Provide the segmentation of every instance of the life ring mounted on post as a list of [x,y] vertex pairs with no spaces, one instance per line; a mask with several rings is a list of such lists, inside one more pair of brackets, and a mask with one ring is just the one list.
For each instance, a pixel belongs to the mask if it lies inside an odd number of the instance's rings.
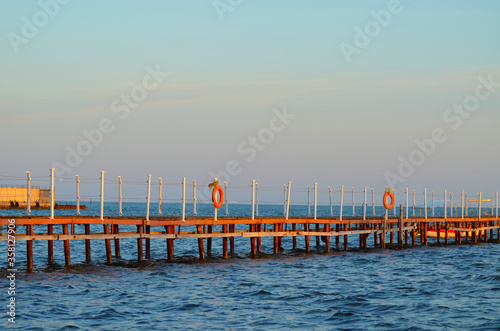
[[[392,193],[390,188],[388,188],[388,189],[385,193],[383,197],[383,203],[385,208],[387,209],[391,209],[393,208],[395,203],[395,199],[393,193]],[[390,204],[387,204],[387,197],[390,197],[391,199],[391,200]]]
[[[220,186],[216,186],[213,188],[212,195],[212,201],[214,205],[215,208],[220,208],[223,204],[224,199],[223,201],[224,196],[222,188]],[[219,192],[220,199],[217,202],[217,192]]]

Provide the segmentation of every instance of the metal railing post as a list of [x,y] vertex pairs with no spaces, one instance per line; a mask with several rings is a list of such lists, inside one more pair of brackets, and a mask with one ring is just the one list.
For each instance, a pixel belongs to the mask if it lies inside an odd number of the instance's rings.
[[315,183],[314,186],[314,219],[317,219],[317,183]]
[[150,198],[151,180],[151,174],[149,174],[148,177],[148,182],[147,180],[148,185],[147,192],[147,204],[146,217],[146,221],[149,222],[150,204]]
[[289,181],[288,184],[288,190],[287,197],[286,202],[287,200],[286,207],[286,213],[285,217],[288,221],[289,213],[290,200],[291,184],[293,182]]
[[55,201],[54,182],[54,172],[55,168],[51,168],[51,176],[50,174],[51,180],[50,178],[51,183],[50,200],[50,219],[54,219],[54,208]]
[[465,203],[464,196],[464,190],[462,190],[462,196],[461,194],[462,199],[461,208],[462,209],[461,211],[462,213],[460,214],[462,214],[461,218],[464,219],[464,201]]
[[413,217],[415,217],[415,213],[416,201],[416,194],[414,189],[413,192],[413,207],[412,211]]
[[365,185],[364,190],[364,196],[363,213],[363,220],[366,220],[366,215],[367,199],[367,188]]
[[104,218],[104,214],[103,212],[104,206],[104,171],[101,171],[101,185],[100,202],[100,218],[103,222]]
[[453,194],[454,193],[450,192],[450,217],[453,217],[454,213],[453,212]]
[[258,195],[259,191],[259,185],[260,184],[256,183],[256,215],[258,218],[259,214],[259,199]]
[[252,180],[252,220],[256,219],[255,218],[255,180]]
[[287,200],[287,185],[285,184],[283,184],[284,188],[284,216],[286,216]]
[[310,208],[310,186],[307,186],[308,198],[308,217],[312,216],[311,215]]
[[478,211],[478,215],[479,219],[480,219],[482,215],[481,216],[482,212],[482,192],[479,192],[479,202],[478,207],[479,205]]
[[182,199],[182,221],[185,221],[185,215],[186,197],[186,177],[183,177],[183,181],[182,184],[183,188]]
[[341,186],[341,191],[340,208],[340,215],[339,219],[342,220],[343,216],[343,199],[344,195],[343,197],[344,191],[344,185]]
[[432,209],[432,216],[435,217],[435,192],[433,192],[433,196]]
[[79,175],[76,175],[76,204],[77,216],[80,216],[80,184]]
[[428,217],[427,208],[427,191],[425,187],[424,192],[424,202],[425,206],[424,204],[425,212],[425,219],[429,218]]
[[355,216],[355,190],[353,186],[352,188],[352,198],[353,210],[352,214],[354,218]]
[[375,203],[375,193],[373,188],[371,188],[372,192],[372,200],[373,212],[373,216],[376,216]]
[[496,218],[498,218],[498,192],[496,192],[496,201],[495,206],[496,208],[495,207],[496,211]]
[[446,220],[447,216],[447,191],[445,188],[444,195],[444,217]]
[[158,215],[161,216],[162,214],[161,206],[162,202],[162,185],[163,187],[162,179],[163,178],[159,177],[159,200],[158,211]]
[[193,210],[194,216],[197,216],[196,201],[197,203],[196,188],[196,180],[193,180]]
[[[394,206],[396,206],[396,189],[393,189],[392,191],[394,198]],[[397,208],[395,207],[393,208],[394,212],[394,217],[398,216],[397,215],[397,210],[396,210]]]
[[121,216],[123,215],[122,204],[122,177],[120,176],[118,176],[119,192],[119,215]]
[[327,187],[329,188],[329,193],[330,205],[331,217],[333,217],[333,212],[332,197],[332,191],[331,186]]
[[409,203],[409,195],[408,186],[406,189],[406,219],[408,219],[408,215]]
[[225,186],[224,195],[226,211],[226,216],[229,216],[228,211],[228,199],[227,201],[228,197],[227,196],[228,186],[226,181],[224,181]]
[[27,175],[27,212],[28,216],[31,215],[31,175],[30,171],[26,171]]

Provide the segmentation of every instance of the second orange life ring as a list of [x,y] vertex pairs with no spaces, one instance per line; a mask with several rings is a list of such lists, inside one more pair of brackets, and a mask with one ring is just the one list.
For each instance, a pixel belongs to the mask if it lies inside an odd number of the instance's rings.
[[[388,209],[392,209],[394,207],[395,201],[393,193],[389,190],[384,194],[383,199],[383,203],[385,208]],[[387,197],[389,197],[391,198],[391,202],[388,206],[387,201]]]

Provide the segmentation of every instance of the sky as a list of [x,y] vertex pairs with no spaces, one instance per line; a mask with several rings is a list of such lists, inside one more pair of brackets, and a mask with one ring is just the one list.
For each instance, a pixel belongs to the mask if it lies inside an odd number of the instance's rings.
[[490,195],[499,190],[500,135],[498,129],[500,114],[500,1],[394,1],[205,0],[201,1],[70,1],[66,0],[10,1],[0,1],[0,123],[1,151],[0,176],[25,177],[27,169],[35,176],[46,177],[54,167],[59,183],[72,181],[77,173],[83,178],[99,178],[102,170],[108,180],[146,181],[149,174],[168,183],[197,180],[203,186],[216,176],[234,186],[249,186],[254,178],[263,187],[279,187],[291,180],[296,190],[317,184],[324,191],[329,185],[337,193],[342,185],[359,193],[366,186],[382,193],[388,185],[398,190],[448,192]]

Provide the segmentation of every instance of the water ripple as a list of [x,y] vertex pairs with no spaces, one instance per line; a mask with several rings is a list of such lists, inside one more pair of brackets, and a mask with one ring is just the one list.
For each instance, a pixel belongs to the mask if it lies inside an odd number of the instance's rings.
[[[252,259],[243,255],[226,261],[216,257],[201,263],[195,257],[179,259],[182,263],[168,263],[162,256],[143,263],[121,261],[114,265],[82,264],[69,268],[57,268],[38,270],[32,273],[19,272],[17,276],[16,307],[18,315],[14,329],[33,330],[54,329],[111,330],[148,329],[199,330],[244,329],[355,330],[447,330],[456,329],[499,330],[500,320],[500,244],[485,244],[476,246],[426,247],[401,251],[391,250],[379,250],[325,254],[298,254],[291,251],[281,253],[275,256]],[[5,318],[0,325],[6,328]]]

